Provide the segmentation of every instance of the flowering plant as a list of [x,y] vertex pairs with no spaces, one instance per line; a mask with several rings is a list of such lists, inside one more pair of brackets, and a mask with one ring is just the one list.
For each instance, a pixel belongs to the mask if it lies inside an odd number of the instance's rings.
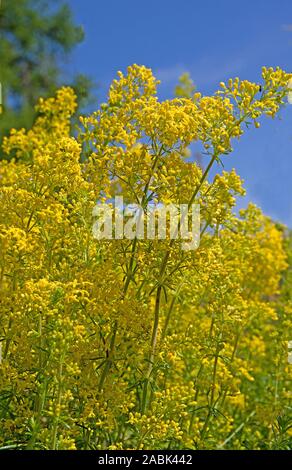
[[[76,99],[71,88],[60,88],[55,97],[38,101],[38,116],[31,130],[12,130],[2,145],[8,161],[0,161],[0,337],[1,351],[0,374],[0,442],[2,447],[33,449],[199,449],[288,448],[291,444],[291,424],[287,412],[291,406],[291,369],[287,361],[287,343],[291,329],[292,298],[280,293],[280,281],[288,265],[282,227],[277,226],[252,203],[237,216],[234,210],[236,198],[244,194],[241,178],[234,171],[218,171],[212,179],[210,171],[231,153],[233,140],[240,138],[249,122],[258,127],[261,116],[275,116],[288,93],[287,83],[292,76],[279,69],[262,69],[263,85],[237,79],[220,84],[220,90],[212,96],[202,96],[189,87],[172,100],[159,101],[156,93],[157,81],[147,67],[132,65],[111,84],[107,101],[92,115],[80,118],[81,127],[76,137],[71,134],[70,119],[76,109]],[[115,196],[122,196],[126,203],[138,202],[144,208],[150,203],[200,204],[200,244],[196,250],[182,250],[180,239],[94,239],[92,232],[92,211],[97,202],[111,202]],[[187,159],[189,145],[201,141],[207,162],[204,168]]]

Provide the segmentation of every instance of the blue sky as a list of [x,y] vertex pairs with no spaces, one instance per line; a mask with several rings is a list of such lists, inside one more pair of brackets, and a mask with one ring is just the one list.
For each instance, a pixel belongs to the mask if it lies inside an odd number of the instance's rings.
[[[160,99],[171,98],[179,76],[186,71],[190,73],[199,91],[205,94],[212,94],[218,87],[219,82],[235,76],[258,82],[262,66],[279,66],[290,72],[292,71],[292,0],[247,0],[240,2],[225,0],[182,0],[178,1],[166,0],[68,0],[76,21],[85,28],[85,41],[77,47],[67,64],[66,73],[70,75],[79,72],[86,73],[98,83],[97,105],[106,99],[107,89],[117,70],[125,70],[128,65],[136,63],[151,67],[154,73],[162,82],[159,88]],[[244,180],[248,199],[260,206],[266,214],[292,227],[292,106],[288,105],[275,120],[264,119],[260,129],[250,129],[234,147],[234,152],[223,160],[227,170],[234,167]]]

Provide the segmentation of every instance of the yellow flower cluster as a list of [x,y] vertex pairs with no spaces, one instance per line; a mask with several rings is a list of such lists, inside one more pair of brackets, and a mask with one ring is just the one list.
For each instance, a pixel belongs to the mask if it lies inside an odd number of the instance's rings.
[[[63,88],[52,98],[40,101],[37,106],[38,116],[32,130],[13,130],[2,144],[8,160],[0,163],[0,447],[31,449],[142,449],[287,448],[291,439],[286,411],[291,409],[291,368],[287,362],[286,346],[291,332],[291,274],[287,268],[287,252],[291,259],[291,246],[283,241],[285,233],[252,204],[238,215],[234,211],[237,197],[244,194],[241,180],[234,170],[218,172],[212,180],[209,172],[223,156],[231,152],[233,139],[241,136],[246,122],[253,120],[257,126],[261,115],[275,116],[288,91],[287,83],[291,76],[279,69],[263,69],[263,85],[232,79],[213,96],[203,97],[196,92],[188,77],[183,78],[176,99],[159,102],[156,93],[157,81],[149,68],[133,65],[125,74],[119,73],[110,88],[108,99],[93,115],[80,118],[82,128],[74,138],[70,132],[70,120],[76,109],[76,100],[72,89]],[[183,251],[179,240],[138,239],[96,240],[92,234],[92,210],[97,201],[111,200],[118,194],[127,202],[150,203],[201,204],[201,241],[198,250]],[[207,152],[202,167],[187,159],[189,144],[199,141]]]

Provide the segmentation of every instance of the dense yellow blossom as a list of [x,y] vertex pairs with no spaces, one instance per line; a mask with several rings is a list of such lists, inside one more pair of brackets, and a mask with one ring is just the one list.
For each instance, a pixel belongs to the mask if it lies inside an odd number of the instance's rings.
[[[80,118],[82,128],[72,137],[70,121],[77,105],[72,89],[62,87],[53,98],[38,101],[38,116],[31,130],[12,130],[2,145],[8,161],[0,161],[0,445],[29,449],[68,449],[259,448],[288,447],[291,440],[288,412],[291,407],[291,366],[287,362],[287,343],[291,329],[291,295],[287,286],[287,256],[284,248],[283,231],[251,204],[237,216],[234,208],[238,197],[244,194],[242,182],[235,170],[218,172],[212,180],[209,170],[232,151],[232,142],[243,134],[250,119],[258,128],[261,115],[274,116],[284,102],[291,76],[279,69],[263,69],[263,85],[235,79],[222,84],[214,96],[200,96],[186,76],[175,99],[159,102],[156,92],[157,81],[146,67],[134,65],[112,82],[107,101],[92,115]],[[201,241],[197,250],[183,251],[179,240],[138,239],[96,240],[92,234],[92,210],[97,201],[110,200],[120,194],[126,202],[139,202],[143,207],[152,202],[183,204],[199,203],[201,208]],[[200,141],[206,152],[203,168],[187,158],[189,144]],[[280,294],[281,278],[286,291]]]

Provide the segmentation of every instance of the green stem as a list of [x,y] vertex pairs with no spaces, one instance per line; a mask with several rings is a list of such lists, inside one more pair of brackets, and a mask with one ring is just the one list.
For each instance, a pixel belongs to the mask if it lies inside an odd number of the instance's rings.
[[114,351],[116,335],[117,333],[118,323],[119,322],[115,321],[111,340],[110,347],[103,371],[100,378],[99,385],[99,392],[102,390],[106,377],[111,367],[112,363],[112,359]]
[[[154,365],[157,340],[158,335],[160,310],[161,297],[163,277],[165,273],[167,265],[168,260],[171,252],[171,249],[175,241],[176,235],[179,230],[180,224],[179,222],[176,229],[176,233],[170,242],[169,247],[162,261],[161,268],[160,268],[158,281],[159,283],[157,290],[155,303],[154,320],[153,328],[152,332],[150,352],[149,361],[149,365],[146,373],[143,390],[142,401],[142,412],[145,412],[147,403],[147,399],[149,383],[150,378]],[[211,159],[190,199],[188,206],[188,210],[193,203],[203,184],[207,177],[209,172],[217,157],[215,153]]]
[[148,391],[148,387],[155,360],[155,355],[158,335],[159,321],[159,312],[160,308],[161,294],[162,286],[160,285],[157,290],[155,305],[154,317],[154,321],[151,340],[149,363],[145,378],[143,390],[142,403],[142,413],[144,413],[146,408]]
[[58,382],[57,404],[57,407],[58,415],[54,417],[54,422],[52,432],[52,450],[56,450],[57,442],[57,434],[60,417],[61,416],[59,416],[61,412],[60,408],[62,400],[62,381],[63,363],[63,359],[61,358],[59,367]]
[[[114,351],[115,343],[118,327],[118,322],[115,320],[110,347],[107,359],[106,359],[102,374],[100,378],[99,387],[99,391],[101,391],[103,387],[106,378],[110,370],[113,361],[112,359]],[[137,247],[137,242],[138,240],[136,236],[132,245],[131,256],[124,286],[123,291],[123,298],[127,293],[128,289],[130,285],[131,280],[133,280],[133,268],[135,260],[135,255]],[[142,202],[142,207],[147,200],[147,194],[152,177],[158,162],[161,155],[162,149],[161,149],[155,156],[154,161],[151,168],[151,172],[148,179],[144,189],[143,197]]]
[[[232,353],[230,361],[230,363],[231,365],[233,361],[236,355],[236,354],[238,347],[241,330],[238,330],[237,334],[236,335],[235,341]],[[226,399],[228,391],[228,388],[227,388],[224,393],[223,395],[221,405],[223,411],[224,408]]]
[[210,419],[211,418],[213,409],[215,392],[215,387],[217,371],[218,361],[218,357],[219,351],[217,345],[214,361],[213,371],[211,389],[211,396],[210,400],[208,413],[202,430],[201,433],[201,441],[203,441],[205,434],[207,430]]

